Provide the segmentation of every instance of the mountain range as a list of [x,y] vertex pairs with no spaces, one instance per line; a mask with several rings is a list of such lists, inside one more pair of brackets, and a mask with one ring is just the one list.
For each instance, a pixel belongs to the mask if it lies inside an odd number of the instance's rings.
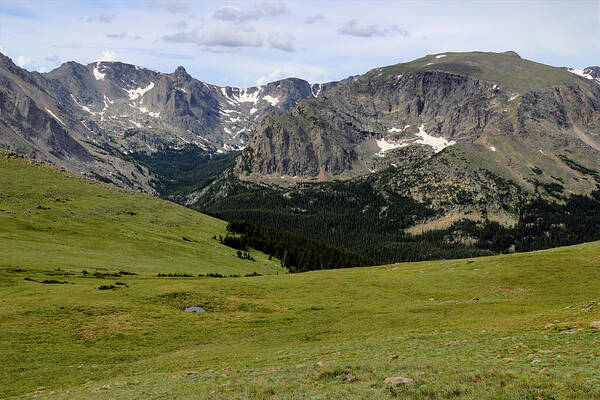
[[[474,52],[433,54],[409,62],[379,68],[336,82],[313,84],[293,77],[251,88],[222,87],[196,80],[181,67],[169,74],[119,62],[97,62],[86,65],[68,62],[48,73],[29,72],[15,65],[8,57],[0,54],[0,146],[102,181],[147,192],[229,219],[248,219],[356,250],[365,244],[365,228],[375,241],[397,235],[445,228],[462,219],[491,219],[506,227],[519,221],[519,203],[534,198],[563,202],[571,195],[588,195],[600,185],[600,67],[589,67],[582,70],[554,67],[523,59],[511,50],[504,53]],[[350,231],[355,232],[354,245],[348,245]],[[466,241],[453,234],[449,241]],[[393,247],[404,239],[395,236]]]
[[86,65],[68,62],[48,73],[29,72],[17,66],[7,57],[0,54],[0,77],[2,84],[0,143],[9,149],[62,166],[67,169],[112,182],[118,185],[155,192],[152,182],[153,172],[129,159],[131,153],[152,153],[165,149],[179,149],[187,145],[197,148],[209,154],[220,154],[242,149],[246,145],[252,131],[264,115],[276,115],[296,105],[301,99],[317,97],[341,82],[313,84],[301,79],[290,78],[251,88],[222,87],[195,80],[180,66],[171,74],[160,73],[146,68],[118,62],[97,62]]

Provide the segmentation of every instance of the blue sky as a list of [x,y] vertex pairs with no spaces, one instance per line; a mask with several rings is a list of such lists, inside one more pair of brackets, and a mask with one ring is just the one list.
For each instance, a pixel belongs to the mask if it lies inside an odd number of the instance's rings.
[[86,63],[99,59],[124,61],[169,73],[182,64],[192,76],[204,81],[221,85],[250,86],[293,75],[314,82],[323,82],[365,72],[372,68],[411,60],[429,54],[451,51],[496,51],[515,50],[524,58],[556,66],[583,67],[600,64],[600,0],[578,1],[319,1],[270,0],[222,1],[152,0],[86,1],[0,0],[0,50],[28,70],[48,71],[69,60]]

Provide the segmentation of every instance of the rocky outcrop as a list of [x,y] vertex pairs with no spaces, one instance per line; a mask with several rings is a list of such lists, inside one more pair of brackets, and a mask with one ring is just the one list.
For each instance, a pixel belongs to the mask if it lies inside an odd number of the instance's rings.
[[[600,171],[600,87],[590,78],[585,79],[563,70],[523,60],[515,54],[471,53],[449,53],[430,56],[406,64],[376,69],[353,79],[315,99],[305,100],[285,114],[263,119],[236,163],[235,171],[242,179],[288,186],[301,181],[343,179],[386,171],[379,179],[379,186],[422,201],[451,204],[496,203],[515,200],[520,191],[551,191],[583,193],[593,190],[598,182],[594,171]],[[523,79],[534,75],[541,74],[539,79]]]
[[97,62],[86,65],[69,62],[46,74],[30,72],[18,67],[7,57],[0,53],[0,111],[0,145],[57,164],[73,171],[101,178],[121,186],[136,188],[152,192],[152,172],[136,163],[130,153],[153,153],[159,151],[194,146],[210,153],[238,150],[245,146],[251,133],[264,115],[279,114],[296,105],[301,99],[319,96],[338,83],[312,85],[300,79],[291,78],[248,89],[215,86],[196,80],[180,66],[171,75],[120,62]]
[[[380,76],[373,73],[356,79],[317,99],[304,102],[284,116],[264,119],[257,129],[242,157],[238,161],[238,171],[258,176],[269,174],[315,178],[333,177],[348,172],[363,174],[373,169],[379,153],[376,143],[377,139],[384,139],[391,132],[403,132],[405,135],[396,135],[398,143],[402,143],[402,136],[408,137],[418,131],[419,124],[424,124],[429,135],[457,142],[469,142],[475,139],[494,117],[494,111],[490,109],[490,102],[498,96],[492,84],[467,77],[436,71],[429,71],[403,76]],[[251,158],[255,161],[250,165],[245,161]]]

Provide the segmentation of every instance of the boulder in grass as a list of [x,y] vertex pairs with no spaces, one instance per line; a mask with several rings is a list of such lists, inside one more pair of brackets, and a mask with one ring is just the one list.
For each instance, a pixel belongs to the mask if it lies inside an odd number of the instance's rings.
[[201,307],[197,306],[189,306],[191,307],[187,307],[183,310],[186,312],[197,312],[202,313],[207,311]]
[[590,327],[597,329],[600,329],[600,321],[592,321],[594,322],[590,322]]

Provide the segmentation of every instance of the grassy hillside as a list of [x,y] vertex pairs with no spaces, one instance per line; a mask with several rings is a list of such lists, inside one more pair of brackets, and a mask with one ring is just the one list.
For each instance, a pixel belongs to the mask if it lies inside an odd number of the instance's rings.
[[482,52],[449,52],[436,55],[429,55],[407,63],[398,64],[370,71],[371,75],[382,72],[389,74],[401,74],[413,72],[434,70],[470,76],[474,78],[497,83],[520,94],[536,89],[558,85],[571,80],[585,79],[563,69],[546,65],[500,53]]
[[111,186],[88,180],[24,158],[9,157],[7,153],[0,153],[0,262],[4,267],[85,269],[92,272],[96,269],[123,270],[141,273],[203,273],[244,274],[256,271],[262,274],[281,272],[278,262],[266,260],[266,256],[255,252],[255,262],[237,258],[234,250],[220,244],[211,237],[225,233],[225,223],[186,208],[136,192],[118,189]]
[[[92,399],[96,398],[359,399],[440,399],[592,399],[600,397],[599,357],[600,331],[589,324],[600,319],[600,242],[538,252],[465,260],[427,262],[288,275],[221,279],[199,278],[161,278],[145,275],[99,279],[53,269],[0,268],[0,398]],[[414,383],[396,386],[383,381],[392,375],[414,379]],[[203,306],[206,313],[184,313],[183,306]],[[100,285],[114,284],[116,279],[124,284],[113,290],[97,290]],[[52,278],[69,284],[39,284]]]

